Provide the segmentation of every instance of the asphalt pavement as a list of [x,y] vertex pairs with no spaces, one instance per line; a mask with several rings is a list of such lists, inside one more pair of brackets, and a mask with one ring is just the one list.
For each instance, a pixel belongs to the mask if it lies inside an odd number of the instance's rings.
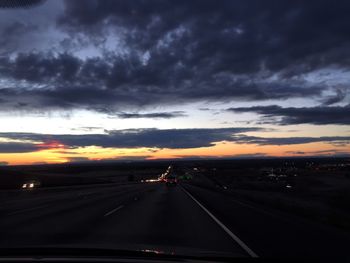
[[66,191],[64,189],[34,193],[35,189],[30,192],[22,192],[4,201],[0,207],[0,243],[0,247],[67,246],[148,250],[168,253],[224,255],[244,257],[251,256],[234,240],[183,190],[181,186],[169,187],[161,183],[144,183],[110,187],[102,186],[91,188],[70,189]]
[[58,247],[84,247],[143,250],[180,254],[221,255],[244,257],[312,258],[323,259],[338,257],[343,259],[348,258],[347,253],[349,235],[341,230],[327,227],[313,222],[241,201],[220,193],[187,184],[169,187],[162,183],[140,183],[120,185],[106,185],[60,188],[44,190],[39,189],[11,191],[1,194],[0,213],[0,247]]

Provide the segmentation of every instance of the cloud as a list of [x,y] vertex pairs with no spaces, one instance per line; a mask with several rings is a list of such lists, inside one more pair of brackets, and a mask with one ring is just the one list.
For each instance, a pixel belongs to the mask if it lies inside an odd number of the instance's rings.
[[133,156],[129,156],[125,155],[127,156],[121,156],[113,158],[105,159],[98,161],[101,162],[106,162],[123,161],[140,161],[145,160],[153,156],[147,155]]
[[302,151],[287,151],[284,153],[291,154],[301,155],[308,154],[306,152]]
[[[56,89],[51,89],[47,88],[32,90],[8,88],[0,88],[0,102],[1,100],[0,110],[5,111],[23,111],[44,112],[48,110],[62,110],[85,109],[94,110],[100,112],[101,108],[109,107],[114,108],[115,103],[119,107],[126,106],[132,99],[132,94],[127,97],[120,96],[112,91],[96,89],[92,87],[87,86],[85,87],[60,87]],[[135,100],[131,103],[134,105],[138,102]]]
[[2,28],[0,28],[0,35],[5,36],[7,37],[5,37],[0,39],[0,55],[2,52],[7,53],[12,52],[16,50],[21,44],[18,38],[19,35],[22,36],[30,34],[32,32],[37,29],[37,27],[33,25],[25,24],[26,23],[16,21],[11,24],[7,25],[6,25]]
[[[271,106],[264,106],[244,107],[230,108],[226,110],[230,112],[242,113],[249,112],[253,112],[263,116],[263,120],[268,120],[265,122],[272,123],[278,123],[282,125],[304,124],[327,125],[325,124],[350,125],[350,106],[337,106],[329,107],[325,106],[309,107],[300,107],[302,108],[288,107],[284,108],[280,106],[273,105]],[[282,117],[278,120],[277,117]]]
[[228,140],[228,141],[232,140],[234,134],[245,132],[261,130],[258,128],[220,128],[216,129],[167,129],[163,130],[157,129],[140,129],[112,130],[105,134],[93,134],[71,135],[54,135],[27,133],[0,133],[0,137],[9,139],[24,140],[28,140],[50,146],[52,141],[73,148],[91,146],[98,146],[106,148],[137,148],[141,147],[152,148],[170,148],[174,149],[189,148],[208,147],[213,146],[215,141],[216,142]]
[[[4,28],[0,32],[1,45],[7,49],[21,43],[30,43],[40,35],[45,48],[38,44],[31,48],[20,47],[10,51],[0,58],[1,97],[1,111],[12,111],[19,108],[25,111],[87,109],[92,110],[105,109],[111,112],[119,112],[127,107],[127,111],[157,105],[169,105],[202,101],[244,101],[283,100],[294,98],[314,98],[323,99],[328,106],[341,100],[342,94],[329,98],[322,97],[325,90],[337,88],[316,80],[310,81],[305,78],[305,73],[333,66],[340,70],[349,70],[350,63],[348,59],[350,42],[348,12],[350,5],[348,1],[339,1],[336,6],[327,1],[286,1],[279,3],[268,1],[262,5],[259,0],[248,1],[219,1],[207,0],[183,1],[158,0],[144,1],[85,1],[65,1],[64,6],[59,8],[50,2],[45,3],[45,13],[51,13],[56,27],[39,34],[37,30],[44,23],[34,17],[30,20],[21,19],[17,24],[4,21]],[[20,36],[23,31],[27,32],[24,40]],[[48,23],[54,23],[49,18],[45,17]],[[349,81],[338,79],[339,83]]]
[[40,4],[44,2],[44,0],[2,0],[0,3],[0,8],[27,8],[35,6]]
[[[56,1],[40,1],[43,4],[33,5],[29,8],[1,9],[0,24],[0,57],[7,56],[11,56],[18,53],[25,52],[40,51],[44,50],[52,52],[58,51],[58,47],[60,46],[61,38],[65,36],[56,28],[55,21],[58,15],[62,14],[64,3],[60,0]],[[39,2],[39,1],[23,0],[18,0],[18,2],[26,3],[31,2]],[[1,3],[6,2],[6,0],[2,0]],[[7,2],[16,2],[11,0]]]
[[40,148],[38,145],[30,143],[26,143],[8,142],[0,142],[0,153],[25,153],[32,152],[40,150]]
[[90,161],[90,159],[86,157],[65,157],[65,160],[66,158],[68,162],[78,163],[82,162],[86,162]]
[[2,61],[1,71],[2,75],[11,77],[15,79],[41,83],[52,80],[59,80],[63,82],[66,82],[73,79],[77,74],[82,62],[77,58],[70,54],[64,53],[58,55],[48,54],[42,54],[32,52],[34,53],[19,53],[14,60],[10,60],[7,58],[2,58],[1,63]]
[[[286,99],[294,97],[307,97],[320,96],[324,90],[322,86],[301,87],[295,83],[270,83],[265,80],[251,76],[236,76],[228,72],[213,74],[209,72],[196,73],[187,68],[177,69],[178,66],[162,65],[151,59],[148,66],[143,65],[140,58],[132,57],[129,61],[112,55],[107,58],[92,58],[83,60],[67,53],[54,54],[34,53],[20,53],[14,59],[0,58],[0,75],[3,79],[3,84],[0,90],[0,97],[3,102],[0,110],[15,110],[19,108],[27,111],[42,110],[87,109],[101,112],[114,113],[126,108],[134,108],[155,105],[168,105],[205,100],[216,101],[228,101],[234,99],[253,101],[258,101],[272,99]],[[183,76],[180,71],[185,71],[190,75]],[[155,67],[150,72],[150,67]]]
[[250,154],[241,154],[233,155],[230,157],[235,158],[243,158],[241,159],[248,158],[257,158],[269,156],[265,153],[252,153]]
[[168,119],[182,117],[188,116],[182,111],[175,111],[173,112],[165,112],[147,113],[144,114],[140,113],[117,113],[116,115],[120,118],[124,119],[143,118],[157,118]]
[[[66,1],[65,11],[59,21],[59,26],[71,32],[85,33],[89,37],[97,37],[105,32],[102,28],[115,27],[119,30],[126,30],[125,40],[133,48],[145,50],[157,51],[162,48],[166,48],[176,55],[183,51],[181,58],[184,62],[199,65],[210,61],[210,66],[217,71],[229,68],[236,72],[252,72],[260,69],[261,61],[265,61],[265,66],[271,69],[279,69],[302,62],[307,65],[303,68],[307,70],[331,63],[348,63],[347,59],[343,57],[340,49],[333,50],[335,46],[345,48],[349,40],[347,30],[350,25],[347,17],[350,4],[345,0],[339,1],[336,7],[328,1],[285,1],[279,4],[272,0],[262,3],[258,0],[248,1],[224,1],[218,2],[211,0],[197,0],[189,2],[184,0],[176,1],[167,0],[163,1],[155,0],[146,2],[139,0],[129,2],[109,0],[105,1]],[[166,58],[171,59],[171,53]]]
[[350,154],[350,152],[340,151],[336,149],[331,149],[327,150],[313,151],[308,152],[298,151],[288,151],[285,153],[290,154],[296,155],[311,156],[325,156],[342,157],[349,156]]
[[55,151],[55,153],[66,155],[66,154],[69,155],[78,155],[81,153],[77,152],[76,152],[72,150],[57,150],[59,151]]
[[87,163],[85,162],[94,163],[102,163],[119,162],[138,161],[143,161],[153,156],[145,155],[141,155],[139,156],[121,156],[113,158],[108,158],[97,160],[90,159],[86,157],[65,157],[65,158],[68,162],[75,163]]
[[72,131],[77,131],[90,132],[96,130],[104,130],[104,128],[103,127],[87,126],[82,126],[84,127],[71,128]]
[[254,131],[262,131],[258,128],[216,128],[211,129],[168,129],[164,130],[154,129],[138,129],[116,130],[109,131],[104,134],[69,134],[55,135],[28,133],[0,133],[0,138],[13,139],[27,141],[31,141],[34,143],[20,143],[0,144],[0,152],[26,152],[37,151],[45,149],[56,148],[58,144],[64,150],[60,150],[59,153],[68,154],[74,149],[81,147],[95,146],[106,148],[155,148],[160,149],[164,148],[175,149],[185,149],[205,147],[213,147],[215,143],[224,141],[243,144],[251,144],[263,146],[270,145],[274,146],[285,145],[292,145],[322,142],[332,144],[340,144],[344,146],[349,145],[350,141],[350,136],[334,136],[312,137],[265,137],[249,136],[242,133]]
[[236,136],[234,141],[238,143],[256,144],[261,146],[272,145],[278,146],[279,145],[291,145],[304,144],[321,142],[332,143],[330,144],[337,143],[342,143],[343,146],[350,144],[350,136],[333,136],[311,137],[258,137],[252,136],[240,135]]
[[347,91],[344,87],[344,89],[339,88],[335,90],[336,92],[336,94],[332,96],[330,96],[324,99],[323,104],[324,105],[330,105],[335,104],[342,101],[346,98],[347,92]]

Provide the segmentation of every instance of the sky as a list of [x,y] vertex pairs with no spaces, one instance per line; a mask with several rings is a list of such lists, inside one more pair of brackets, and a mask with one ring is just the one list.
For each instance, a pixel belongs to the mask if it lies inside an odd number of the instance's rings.
[[288,156],[350,156],[350,17],[350,2],[346,0],[333,1],[317,0],[304,1],[296,0],[277,1],[243,0],[69,0],[32,0],[35,4],[16,8],[8,4],[0,4],[0,165],[155,159],[279,157]]

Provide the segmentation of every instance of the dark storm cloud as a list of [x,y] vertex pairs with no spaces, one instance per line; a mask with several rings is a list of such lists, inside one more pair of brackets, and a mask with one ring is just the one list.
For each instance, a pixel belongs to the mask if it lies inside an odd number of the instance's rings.
[[[1,91],[1,99],[7,101],[0,110],[14,110],[18,104],[28,109],[73,108],[104,109],[108,111],[120,111],[121,106],[137,107],[158,104],[176,104],[201,100],[229,101],[234,99],[253,101],[299,97],[309,98],[321,95],[330,86],[310,85],[302,81],[296,81],[291,78],[304,73],[334,65],[340,68],[348,68],[350,64],[350,21],[348,17],[350,6],[348,1],[339,1],[336,5],[330,1],[265,1],[253,0],[249,1],[225,0],[218,2],[213,0],[173,1],[168,0],[98,1],[65,1],[65,10],[57,22],[57,28],[70,36],[64,39],[67,47],[71,46],[68,42],[79,48],[78,42],[92,44],[102,49],[99,57],[91,58],[91,54],[85,54],[87,58],[77,58],[68,47],[65,53],[46,54],[40,51],[20,53],[10,59],[6,57],[1,58],[0,76],[14,86],[20,83],[22,91]],[[117,35],[120,41],[106,51],[104,46],[111,35]],[[341,100],[342,94],[338,96],[325,99],[325,104],[331,105]],[[28,25],[18,24],[12,31],[22,32]],[[273,81],[267,80],[279,72],[279,77]],[[32,87],[41,87],[40,91]],[[266,74],[260,75],[262,69]]]
[[251,131],[261,130],[258,128],[223,128],[221,129],[169,129],[165,130],[153,129],[139,129],[117,130],[110,131],[106,134],[65,135],[52,135],[25,133],[0,133],[0,137],[14,139],[29,140],[44,143],[48,143],[52,141],[58,142],[72,148],[77,147],[95,146],[121,148],[136,148],[140,147],[159,148],[171,148],[175,149],[186,148],[209,147],[214,145],[214,142],[229,140],[232,140],[234,134]]
[[264,146],[267,145],[291,145],[304,144],[321,142],[332,143],[330,144],[337,143],[341,143],[343,147],[349,144],[350,144],[350,136],[334,136],[312,137],[267,137],[259,137],[251,136],[242,135],[235,137],[235,142],[240,143],[255,144]]
[[[122,72],[117,78],[110,78],[109,87],[116,87],[121,80],[125,80],[125,76],[132,76],[133,84],[144,86],[152,85],[152,92],[160,89],[170,97],[176,93],[178,98],[195,100],[206,99],[218,100],[229,99],[260,100],[273,99],[284,99],[295,97],[320,95],[322,87],[305,88],[303,83],[295,85],[291,82],[287,85],[281,81],[274,83],[255,82],[252,76],[263,68],[271,73],[282,72],[282,77],[287,78],[336,64],[341,67],[349,67],[350,23],[348,16],[350,4],[347,0],[339,1],[336,6],[330,1],[263,1],[256,0],[246,1],[225,0],[219,2],[211,0],[177,1],[141,1],[81,1],[66,1],[66,10],[59,22],[60,26],[70,32],[82,33],[91,38],[101,37],[102,28],[110,27],[124,30],[126,46],[143,53],[148,51],[149,57],[146,66],[136,69],[136,74]],[[129,61],[135,70],[134,56]],[[244,74],[244,78],[236,78],[236,74]]]
[[3,28],[0,28],[0,36],[5,36],[0,39],[0,55],[2,55],[2,53],[8,53],[16,51],[16,50],[20,44],[18,38],[20,36],[22,36],[31,32],[37,29],[37,27],[33,25],[25,24],[26,23],[16,21],[8,25],[3,26]]
[[143,118],[155,118],[168,119],[182,117],[188,116],[182,111],[175,111],[173,112],[165,112],[147,113],[143,114],[141,113],[121,113],[115,114],[120,118],[124,119]]
[[[344,146],[350,143],[350,136],[316,137],[303,137],[269,138],[244,135],[245,132],[262,130],[257,128],[218,128],[216,129],[170,129],[166,130],[152,129],[139,129],[117,130],[110,131],[106,134],[56,135],[25,133],[0,133],[0,137],[10,139],[33,141],[33,144],[23,145],[3,146],[2,150],[6,152],[36,151],[53,147],[58,144],[64,144],[67,150],[80,147],[95,146],[106,148],[137,148],[141,147],[152,148],[160,148],[183,149],[214,146],[215,142],[226,141],[244,144],[265,145],[291,145],[323,142],[333,144],[340,143]],[[34,144],[35,142],[40,144]],[[13,150],[16,147],[20,147]]]
[[0,102],[1,100],[0,109],[3,110],[8,110],[8,109],[20,111],[34,110],[37,111],[45,111],[48,109],[63,109],[67,110],[79,108],[87,108],[96,109],[102,106],[113,105],[117,102],[123,102],[123,97],[117,97],[112,91],[105,91],[89,87],[61,87],[56,89],[51,89],[47,88],[43,89],[28,90],[22,89],[6,88],[0,89]]
[[[350,3],[345,0],[338,1],[336,5],[331,1],[324,0],[298,1],[276,1],[270,0],[262,2],[258,0],[243,1],[233,0],[224,0],[219,2],[212,0],[175,1],[167,0],[163,1],[157,0],[149,1],[137,0],[125,2],[121,0],[93,1],[78,0],[76,1],[66,1],[66,9],[58,24],[66,29],[75,32],[83,32],[94,36],[101,34],[101,30],[97,30],[107,25],[127,29],[129,33],[126,37],[129,44],[140,49],[155,52],[159,52],[155,47],[160,44],[166,47],[169,54],[166,60],[171,63],[182,61],[188,65],[201,65],[210,61],[211,70],[216,71],[226,70],[238,72],[251,72],[259,69],[262,61],[266,62],[267,67],[274,70],[283,68],[304,61],[306,65],[303,69],[308,70],[333,63],[338,63],[349,65],[349,56],[344,56],[344,52],[348,53],[350,23],[348,16],[350,9]],[[173,54],[182,56],[171,56]]]
[[0,8],[9,8],[7,9],[16,8],[31,8],[44,2],[44,0],[1,0],[0,3]]
[[46,84],[47,81],[56,81],[65,82],[73,80],[81,66],[81,61],[75,57],[66,53],[60,54],[58,56],[48,55],[44,56],[43,54],[35,53],[19,53],[13,61],[5,58],[1,58],[0,74],[4,77],[10,77],[17,80],[22,80],[29,81],[33,83]]
[[[327,124],[350,125],[350,105],[344,106],[345,107],[338,106],[328,107],[324,106],[312,107],[304,107],[300,108],[288,107],[284,108],[276,105],[271,106],[263,106],[245,107],[231,108],[227,109],[227,111],[239,113],[252,112],[257,113],[263,116],[263,120],[267,118],[267,122],[279,123],[283,125],[304,124],[310,124],[323,125]],[[279,121],[275,117],[280,117]]]
[[0,153],[24,153],[37,151],[41,148],[37,145],[30,143],[26,143],[8,142],[0,142]]
[[[142,64],[140,60],[134,58],[131,67],[129,62],[117,57],[112,56],[107,59],[101,58],[95,58],[83,60],[66,53],[56,55],[37,53],[22,53],[12,60],[0,57],[0,76],[8,80],[8,85],[14,85],[20,82],[25,88],[11,89],[4,88],[0,89],[0,98],[6,102],[1,106],[2,110],[14,110],[18,104],[28,109],[86,108],[88,109],[113,113],[122,106],[128,105],[132,107],[156,104],[174,104],[184,102],[203,100],[228,100],[233,98],[247,100],[286,99],[293,97],[318,96],[322,93],[323,88],[318,86],[307,88],[292,84],[281,83],[277,84],[265,83],[258,80],[254,82],[248,76],[234,77],[228,73],[222,73],[214,75],[200,76],[188,76],[188,81],[180,76],[176,69],[168,68],[171,72],[167,72],[167,66],[161,65],[151,70]],[[16,80],[15,84],[10,82]]]
[[332,96],[330,96],[324,99],[323,104],[326,105],[330,105],[335,104],[339,102],[342,102],[346,97],[348,91],[344,88],[344,89],[339,88],[335,90],[336,92],[336,94]]

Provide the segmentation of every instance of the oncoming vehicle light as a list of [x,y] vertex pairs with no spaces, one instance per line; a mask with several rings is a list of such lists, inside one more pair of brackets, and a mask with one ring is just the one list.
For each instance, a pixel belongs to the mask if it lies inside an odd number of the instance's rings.
[[23,189],[31,189],[40,187],[41,184],[40,181],[34,180],[30,180],[32,181],[27,181],[27,182],[22,184],[21,187]]

